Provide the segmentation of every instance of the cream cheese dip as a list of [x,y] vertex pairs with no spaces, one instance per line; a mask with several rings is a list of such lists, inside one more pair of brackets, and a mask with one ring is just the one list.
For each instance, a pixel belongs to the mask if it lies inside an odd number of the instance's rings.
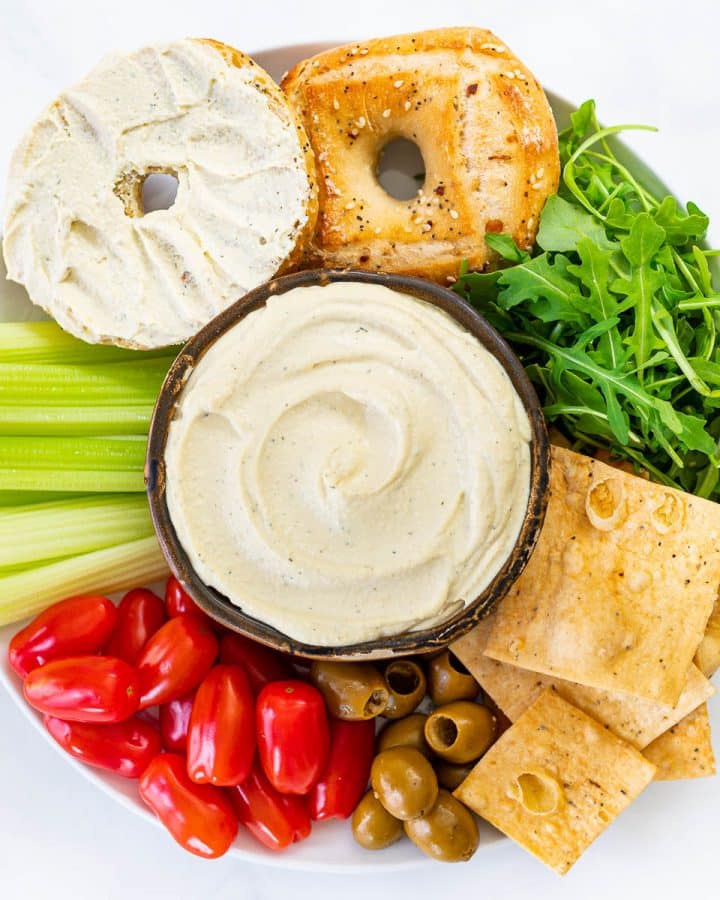
[[269,298],[265,307],[249,314],[214,342],[198,362],[180,396],[165,448],[167,504],[175,531],[198,575],[250,615],[301,641],[327,646],[361,642],[438,623],[477,597],[499,571],[516,542],[527,507],[530,482],[530,424],[520,399],[499,361],[451,317],[424,301],[380,285],[338,282],[322,286],[300,287]]

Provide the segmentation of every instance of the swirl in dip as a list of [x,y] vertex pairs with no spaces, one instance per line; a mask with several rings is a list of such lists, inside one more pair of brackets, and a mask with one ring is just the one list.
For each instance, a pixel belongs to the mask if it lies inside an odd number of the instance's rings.
[[360,642],[438,623],[477,597],[499,571],[517,540],[529,498],[531,424],[511,381],[494,356],[447,314],[423,301],[380,285],[336,281],[325,286],[300,287],[269,298],[265,307],[251,313],[217,339],[198,362],[180,396],[166,445],[166,497],[175,531],[198,575],[248,614],[301,641],[326,646]]

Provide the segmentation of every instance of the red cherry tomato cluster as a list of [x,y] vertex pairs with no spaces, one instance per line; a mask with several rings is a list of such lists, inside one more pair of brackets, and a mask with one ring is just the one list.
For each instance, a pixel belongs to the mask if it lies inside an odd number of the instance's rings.
[[[51,606],[11,639],[8,662],[22,679],[26,701],[44,715],[44,726],[60,746],[80,761],[138,781],[139,794],[181,846],[200,857],[215,858],[228,851],[241,825],[268,849],[280,851],[309,836],[312,820],[349,817],[366,788],[374,747],[374,722],[329,721],[322,694],[299,674],[290,659],[238,635],[225,631],[201,611],[175,578],[168,579],[164,600],[142,587],[128,592],[116,608],[107,598],[97,595],[75,596]],[[143,711],[157,708],[157,716]]]

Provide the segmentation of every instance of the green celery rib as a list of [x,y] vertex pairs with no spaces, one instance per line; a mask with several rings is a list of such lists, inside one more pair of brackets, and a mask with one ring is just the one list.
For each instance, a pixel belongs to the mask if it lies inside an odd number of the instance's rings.
[[74,363],[108,362],[166,357],[171,359],[176,353],[178,348],[166,348],[150,351],[130,350],[109,345],[89,344],[70,335],[52,321],[24,322],[0,323],[0,358],[5,362]]
[[116,406],[50,406],[0,405],[0,435],[67,436],[100,434],[143,435],[147,434],[153,409],[152,404]]
[[107,593],[162,579],[167,573],[167,566],[154,535],[145,538],[40,566],[0,578],[0,626],[38,613],[52,603],[70,595],[91,592]]
[[44,468],[40,470],[17,468],[6,469],[0,468],[0,491],[8,489],[27,491],[31,490],[87,493],[91,492],[110,493],[134,493],[144,490],[143,471],[104,471],[71,469],[56,469]]
[[0,513],[4,508],[11,507],[15,507],[60,500],[75,499],[85,495],[82,493],[76,492],[42,491],[0,490]]
[[146,443],[142,437],[127,436],[105,437],[40,437],[6,436],[0,439],[0,468],[18,467],[30,469],[56,468],[112,470],[132,471],[143,467]]
[[87,405],[103,405],[153,404],[169,367],[170,359],[162,358],[95,365],[62,365],[24,364],[0,362],[0,404],[8,405],[25,404],[45,406],[55,404],[64,406]]
[[95,496],[73,500],[64,500],[31,506],[0,510],[0,567],[22,565],[85,553],[149,536],[153,533],[146,496],[140,494],[127,496]]
[[0,436],[0,490],[96,492],[131,492],[144,490],[143,472],[146,442],[143,437],[124,436],[120,437],[86,438]]
[[32,503],[47,503],[51,500],[72,500],[77,497],[85,496],[75,491],[70,493],[66,491],[11,491],[0,491],[0,512],[4,507],[23,506],[28,506]]

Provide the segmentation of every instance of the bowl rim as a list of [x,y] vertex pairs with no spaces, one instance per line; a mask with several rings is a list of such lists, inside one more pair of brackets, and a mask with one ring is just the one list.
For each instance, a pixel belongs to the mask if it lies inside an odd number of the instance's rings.
[[[145,482],[153,525],[171,571],[202,610],[225,627],[280,651],[311,659],[355,660],[387,658],[438,651],[471,630],[510,589],[528,562],[540,533],[548,500],[550,457],[548,432],[538,397],[521,363],[499,332],[458,294],[441,285],[412,276],[350,269],[310,269],[274,278],[252,290],[215,317],[185,344],[168,371],[155,405],[149,429],[145,470]],[[275,295],[306,286],[321,286],[339,282],[357,282],[388,287],[442,309],[472,335],[499,361],[518,394],[529,419],[531,431],[531,467],[528,503],[519,534],[503,565],[480,595],[446,620],[431,627],[357,643],[327,646],[300,641],[249,615],[214,588],[206,584],[195,571],[175,531],[166,500],[165,450],[169,429],[178,400],[197,363],[216,340]]]

